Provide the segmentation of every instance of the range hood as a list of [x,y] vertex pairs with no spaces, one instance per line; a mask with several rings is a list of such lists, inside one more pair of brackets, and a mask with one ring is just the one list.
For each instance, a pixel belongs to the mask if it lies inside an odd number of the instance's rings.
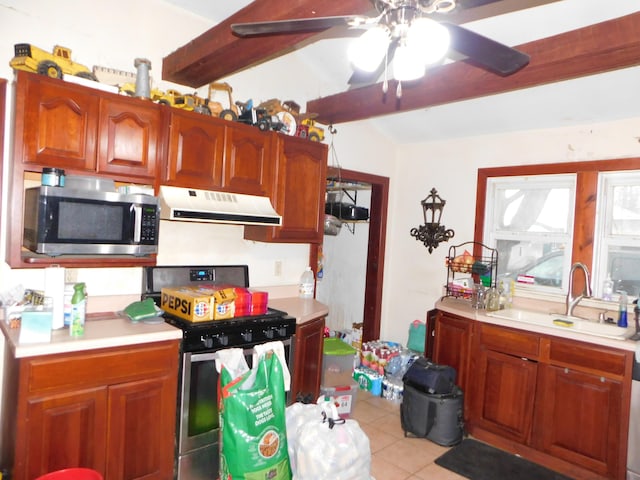
[[161,219],[179,221],[222,223],[231,224],[281,226],[282,218],[274,209],[268,197],[215,191],[201,190],[168,186],[160,186]]

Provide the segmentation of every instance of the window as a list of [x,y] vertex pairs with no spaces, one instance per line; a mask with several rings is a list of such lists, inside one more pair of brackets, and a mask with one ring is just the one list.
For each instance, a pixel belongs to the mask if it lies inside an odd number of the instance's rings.
[[593,275],[596,295],[602,297],[604,281],[609,277],[613,282],[613,293],[624,291],[630,295],[636,297],[640,294],[640,172],[612,173],[600,173],[598,189],[598,200],[596,232],[596,251],[595,262],[597,275]]
[[614,283],[614,300],[618,291],[625,290],[631,298],[640,295],[640,157],[602,161],[531,165],[482,169],[478,170],[476,240],[498,249],[498,275],[515,278],[522,288],[542,292],[566,293],[570,264],[579,261],[587,265],[591,273],[591,280],[594,296],[603,297],[603,285],[608,276]]
[[573,229],[573,215],[575,200],[575,175],[570,174],[552,175],[497,177],[489,179],[487,185],[487,207],[485,225],[484,243],[498,250],[498,277],[512,278],[520,284],[527,286],[531,285],[556,290],[566,284],[566,277],[569,271],[571,254],[571,240]]

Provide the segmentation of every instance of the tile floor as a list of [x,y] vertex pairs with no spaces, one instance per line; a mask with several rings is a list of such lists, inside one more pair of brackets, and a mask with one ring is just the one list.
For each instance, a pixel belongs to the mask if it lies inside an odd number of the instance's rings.
[[358,390],[355,405],[352,411],[351,418],[357,420],[363,430],[369,437],[372,456],[371,476],[378,480],[465,480],[465,478],[435,464],[434,461],[448,449],[425,439],[405,437],[400,421],[400,406],[380,397],[374,397],[369,392]]

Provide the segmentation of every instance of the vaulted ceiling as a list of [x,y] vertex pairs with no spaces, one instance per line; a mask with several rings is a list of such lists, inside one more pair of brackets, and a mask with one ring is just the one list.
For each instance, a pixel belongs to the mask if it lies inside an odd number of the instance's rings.
[[[392,93],[384,95],[380,83],[329,95],[307,103],[307,111],[319,113],[318,121],[327,124],[336,124],[404,112],[548,84],[640,65],[640,10],[629,14],[513,46],[530,55],[531,63],[513,76],[500,77],[462,61],[452,62],[429,70],[428,75],[403,91],[403,96],[398,101]],[[238,38],[231,33],[230,24],[255,21],[372,13],[371,0],[342,0],[338,2],[319,2],[315,0],[256,0],[165,57],[163,63],[163,79],[181,84],[197,87],[288,53],[321,38],[331,37],[332,32],[277,35],[254,38]],[[553,2],[557,0],[503,0],[482,6],[465,10],[460,14],[446,19],[457,23],[464,23]],[[344,31],[335,31],[335,35],[344,36]],[[186,0],[169,0],[179,4]],[[394,92],[392,84],[388,91]]]

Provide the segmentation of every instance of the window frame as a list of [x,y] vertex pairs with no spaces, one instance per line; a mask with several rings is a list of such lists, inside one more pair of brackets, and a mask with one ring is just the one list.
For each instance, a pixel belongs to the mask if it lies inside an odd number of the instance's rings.
[[[595,245],[597,195],[600,173],[640,169],[640,157],[616,159],[525,165],[483,168],[478,169],[476,196],[476,205],[474,235],[475,242],[482,243],[484,231],[487,187],[487,179],[494,177],[525,176],[556,174],[576,174],[576,184],[571,263],[582,262],[593,272],[594,245]],[[574,293],[582,291],[584,284],[582,277],[578,275],[573,285]]]

